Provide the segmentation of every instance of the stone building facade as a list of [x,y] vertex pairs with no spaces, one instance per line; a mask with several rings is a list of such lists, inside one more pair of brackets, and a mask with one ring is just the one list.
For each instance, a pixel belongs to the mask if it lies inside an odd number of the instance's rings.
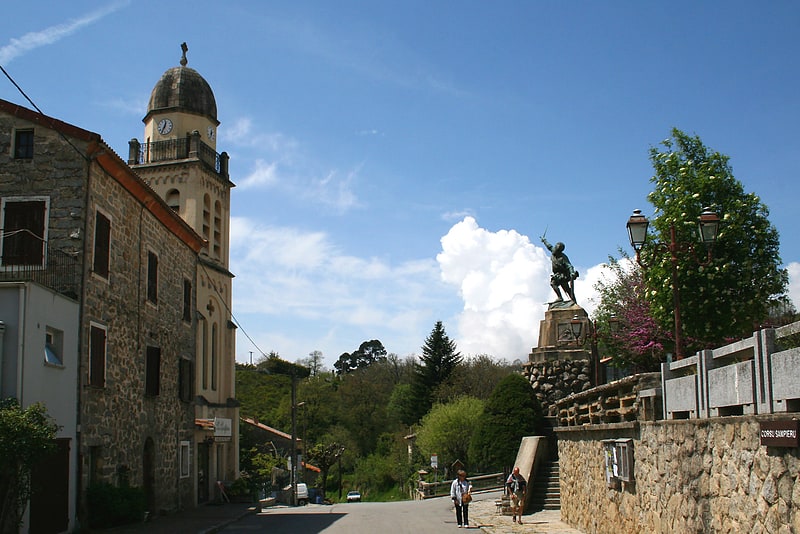
[[[195,353],[195,318],[186,311],[194,308],[195,281],[201,239],[187,228],[186,234],[192,237],[191,245],[165,227],[162,218],[176,218],[174,212],[137,178],[137,194],[132,194],[102,166],[92,166],[89,179],[87,235],[93,238],[87,251],[82,328],[88,332],[87,370],[81,390],[81,440],[84,453],[83,485],[98,481],[127,482],[144,488],[151,512],[169,511],[193,504],[191,472],[180,470],[181,443],[192,439],[194,423],[192,397],[181,390],[182,382],[193,380],[191,369]],[[96,244],[99,224],[110,226],[107,275],[97,272],[95,255],[106,252]],[[105,341],[105,377],[94,376],[94,343]],[[136,176],[114,155],[117,171],[131,178]],[[146,207],[142,200],[158,205],[159,217]]]
[[[179,464],[190,455],[181,445],[194,434],[193,400],[184,385],[192,382],[197,323],[193,315],[198,254],[205,241],[123,162],[98,135],[6,101],[0,101],[0,174],[3,226],[3,280],[33,279],[79,302],[78,363],[77,381],[78,401],[78,462],[69,477],[77,482],[79,515],[86,513],[85,489],[94,481],[144,487],[151,512],[176,509],[192,502],[192,475]],[[15,257],[19,268],[11,268]]]

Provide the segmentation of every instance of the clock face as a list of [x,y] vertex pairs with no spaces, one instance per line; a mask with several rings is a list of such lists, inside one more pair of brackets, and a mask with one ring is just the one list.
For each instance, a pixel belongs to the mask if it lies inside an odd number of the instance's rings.
[[215,136],[215,132],[213,127],[212,126],[208,126],[207,130],[208,138],[211,140],[213,140]]
[[157,127],[158,132],[163,135],[169,134],[172,131],[173,125],[172,121],[169,119],[163,119],[158,122]]

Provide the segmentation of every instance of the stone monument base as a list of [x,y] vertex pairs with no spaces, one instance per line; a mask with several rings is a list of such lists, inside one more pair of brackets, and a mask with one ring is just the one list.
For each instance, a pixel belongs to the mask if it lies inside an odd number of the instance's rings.
[[529,355],[529,362],[533,363],[557,360],[567,360],[586,359],[589,355],[587,350],[583,347],[581,342],[575,339],[572,331],[571,322],[576,317],[585,323],[588,319],[588,314],[582,307],[571,301],[556,301],[549,304],[548,309],[545,313],[545,319],[541,321],[539,332],[539,342]]

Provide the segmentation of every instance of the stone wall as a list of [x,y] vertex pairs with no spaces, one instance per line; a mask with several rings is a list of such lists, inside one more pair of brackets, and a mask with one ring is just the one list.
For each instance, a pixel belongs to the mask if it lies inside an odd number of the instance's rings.
[[[760,446],[758,422],[777,418],[764,415],[670,421],[623,423],[612,425],[590,425],[557,429],[561,486],[561,516],[564,521],[588,533],[637,534],[643,532],[668,533],[712,532],[731,533],[783,533],[800,532],[800,451],[795,448],[776,448]],[[633,440],[634,480],[615,489],[607,488],[602,439],[629,438]]]
[[[153,511],[169,511],[193,504],[192,478],[179,478],[179,441],[192,439],[194,428],[193,405],[179,399],[179,359],[194,359],[196,343],[193,322],[183,320],[184,279],[194,284],[197,256],[192,249],[172,233],[97,164],[91,168],[88,220],[82,336],[87,340],[91,323],[106,328],[106,362],[105,387],[87,386],[87,371],[89,364],[88,343],[82,352],[81,424],[82,484],[85,489],[90,480],[119,483],[123,472],[132,486],[146,487]],[[108,279],[91,272],[95,215],[98,210],[111,221],[110,266]],[[147,346],[160,348],[160,390],[157,396],[145,395],[146,361]],[[157,303],[147,300],[148,252],[154,252],[158,259]],[[152,454],[152,473],[145,473],[145,450]]]
[[587,359],[557,360],[527,363],[524,369],[524,375],[530,382],[534,392],[540,402],[545,415],[554,416],[558,413],[554,403],[572,394],[592,389],[591,378],[591,360]]

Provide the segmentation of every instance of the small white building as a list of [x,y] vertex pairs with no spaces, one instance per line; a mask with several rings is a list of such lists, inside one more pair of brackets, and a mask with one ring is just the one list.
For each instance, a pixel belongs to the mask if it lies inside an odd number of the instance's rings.
[[78,302],[37,283],[29,282],[0,282],[0,398],[15,397],[23,408],[41,402],[59,427],[56,438],[57,449],[53,455],[44,459],[35,467],[32,479],[32,498],[24,516],[22,532],[72,532],[76,526],[76,488],[78,457],[77,434],[78,358],[79,308]]

